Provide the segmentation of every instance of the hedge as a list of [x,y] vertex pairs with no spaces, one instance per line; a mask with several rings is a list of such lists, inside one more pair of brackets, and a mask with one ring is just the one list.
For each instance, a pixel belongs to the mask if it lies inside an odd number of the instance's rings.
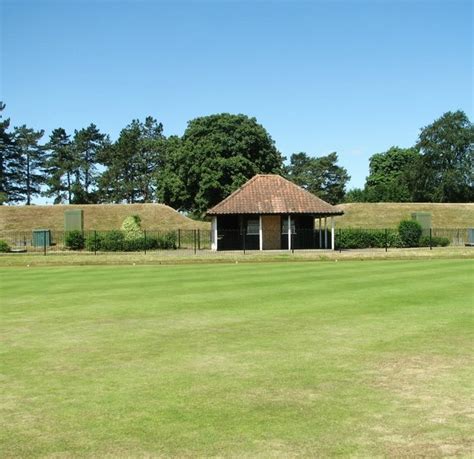
[[85,245],[87,250],[92,251],[108,251],[113,252],[122,251],[127,252],[164,249],[177,249],[177,241],[176,232],[172,232],[156,235],[152,234],[145,236],[145,233],[142,237],[131,239],[127,239],[123,231],[116,230],[105,232],[98,232],[94,234],[90,234],[86,239]]
[[387,247],[401,247],[402,242],[398,233],[396,230],[378,230],[356,229],[348,228],[339,230],[336,234],[336,249],[351,249],[374,248],[384,248],[387,244]]

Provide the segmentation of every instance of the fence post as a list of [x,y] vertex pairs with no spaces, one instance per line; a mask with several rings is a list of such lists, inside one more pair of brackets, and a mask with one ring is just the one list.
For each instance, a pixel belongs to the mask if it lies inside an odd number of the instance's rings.
[[194,228],[193,233],[193,240],[194,254],[196,254],[196,231]]
[[98,231],[94,230],[94,255],[96,255],[97,251],[97,232]]
[[389,251],[388,250],[388,231],[386,227],[385,232],[385,252]]
[[44,254],[46,257],[46,237],[47,231],[43,231],[43,242]]
[[294,253],[294,235],[292,231],[290,235],[291,243],[291,249],[293,255]]
[[178,229],[178,249],[182,248],[181,247],[181,231],[182,230]]
[[145,256],[147,252],[147,234],[145,229],[144,231],[144,252]]
[[429,237],[430,249],[431,251],[432,249],[432,228],[430,227]]
[[197,232],[198,249],[199,250],[201,250],[201,244],[200,229],[198,229]]
[[246,253],[246,229],[244,228],[242,233],[243,237],[243,252],[245,256]]

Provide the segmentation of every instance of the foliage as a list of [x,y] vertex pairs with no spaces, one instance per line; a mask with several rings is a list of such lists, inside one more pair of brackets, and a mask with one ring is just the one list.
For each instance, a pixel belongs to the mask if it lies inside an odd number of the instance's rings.
[[324,200],[333,204],[341,203],[345,194],[345,187],[350,178],[345,168],[337,165],[338,155],[334,152],[328,155],[315,158],[309,157],[306,153],[302,152],[291,155],[290,163],[285,169],[286,174],[289,179]]
[[40,187],[44,180],[44,148],[38,143],[44,133],[42,130],[36,131],[24,125],[14,128],[13,135],[13,152],[11,156],[10,171],[10,177],[11,181],[8,198],[10,202],[24,202],[30,206],[33,197],[40,194]]
[[353,249],[374,248],[395,247],[401,247],[401,240],[397,231],[395,230],[386,230],[382,229],[378,230],[373,230],[350,228],[340,229],[336,234],[336,249]]
[[143,237],[143,232],[141,228],[141,218],[137,215],[132,215],[134,216],[129,216],[125,218],[122,224],[121,229],[123,231],[125,240],[129,241],[138,239]]
[[89,232],[87,236],[86,235],[85,246],[86,250],[93,252],[100,251],[102,246],[103,246],[103,240],[104,238],[102,233],[95,231],[93,233]]
[[[450,242],[450,239],[446,237],[435,236],[431,236],[431,246],[434,247],[444,247],[449,246]],[[430,245],[430,237],[429,235],[425,235],[420,238],[419,246],[422,247],[429,247]]]
[[70,231],[66,233],[65,238],[65,246],[72,250],[80,250],[84,249],[85,245],[85,238],[82,232],[78,230],[73,230],[75,231]]
[[65,201],[69,203],[72,201],[72,179],[76,165],[76,161],[70,137],[63,128],[57,128],[52,131],[49,141],[45,146],[47,153],[45,166],[46,176],[45,184],[48,190],[43,194],[48,197],[54,197],[54,204],[59,204]]
[[131,124],[122,130],[117,141],[108,148],[103,149],[98,156],[99,162],[107,167],[99,180],[99,187],[102,200],[109,202],[118,202],[125,201],[129,203],[140,202],[151,202],[155,197],[154,176],[159,167],[164,154],[165,140],[163,133],[163,126],[151,117],[147,117],[144,123],[134,119]]
[[13,141],[12,134],[8,132],[10,125],[10,119],[2,119],[3,117],[2,113],[5,108],[5,104],[0,101],[0,205],[1,205],[9,201],[9,197],[12,185],[11,168],[14,160],[13,155]]
[[72,186],[73,195],[72,202],[76,204],[91,203],[97,202],[98,198],[97,193],[94,189],[97,181],[98,172],[97,171],[97,160],[102,151],[108,147],[110,143],[108,136],[100,132],[96,125],[91,123],[88,127],[80,130],[75,130],[73,141],[73,151],[75,163],[75,173],[74,182]]
[[0,253],[6,253],[10,251],[10,247],[8,243],[6,241],[2,240],[0,240]]
[[417,145],[422,155],[416,173],[413,178],[414,186],[414,196],[415,200],[438,202],[470,202],[474,200],[474,127],[465,113],[461,111],[448,112],[423,129],[420,134]]
[[86,248],[90,251],[109,251],[114,252],[121,251],[128,252],[150,250],[168,250],[177,248],[177,237],[175,231],[171,231],[160,234],[153,234],[147,235],[144,233],[139,237],[132,239],[127,239],[124,231],[113,230],[111,231],[90,233],[86,239]]
[[398,226],[398,230],[403,247],[419,247],[420,239],[422,235],[422,227],[418,221],[412,220],[402,220]]
[[164,167],[158,171],[157,178],[158,196],[161,201],[175,208],[202,214],[210,207],[223,199],[257,173],[279,173],[282,167],[282,156],[276,148],[273,140],[267,132],[255,119],[242,115],[234,115],[225,113],[197,118],[189,122],[182,139],[173,138],[167,146]]
[[112,231],[105,232],[102,237],[101,242],[100,250],[107,251],[123,251],[125,245],[124,240],[125,242],[125,237],[123,232],[119,230],[110,230]]
[[398,147],[391,147],[387,152],[375,154],[371,157],[369,163],[369,175],[366,180],[366,185],[364,190],[366,202],[404,202],[411,201],[412,198],[408,176],[419,157],[418,151],[414,148],[403,149]]

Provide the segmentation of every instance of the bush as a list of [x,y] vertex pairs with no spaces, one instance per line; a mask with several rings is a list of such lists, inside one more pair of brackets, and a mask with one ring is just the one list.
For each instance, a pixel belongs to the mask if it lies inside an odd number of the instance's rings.
[[108,251],[124,251],[124,242],[125,238],[123,232],[119,230],[112,230],[103,234],[100,247],[101,247],[101,250]]
[[341,229],[336,235],[336,249],[352,249],[375,248],[384,248],[387,242],[387,247],[401,247],[401,241],[397,232],[393,230],[383,230],[352,229]]
[[[444,247],[449,246],[450,242],[449,238],[445,237],[432,236],[431,241],[432,248],[433,247]],[[419,243],[421,247],[429,247],[430,245],[430,237],[428,236],[422,236],[420,239],[420,243]]]
[[10,251],[10,247],[8,243],[6,241],[2,240],[0,240],[0,253],[6,253]]
[[420,244],[420,240],[422,233],[422,227],[418,221],[412,220],[402,220],[399,225],[398,230],[401,240],[403,247],[418,247]]
[[129,216],[125,218],[122,224],[121,229],[124,235],[124,239],[128,241],[132,241],[138,239],[143,238],[143,232],[141,228],[141,218],[137,215],[132,215],[134,216]]
[[85,244],[86,249],[91,252],[100,251],[103,241],[103,237],[101,233],[95,233],[91,234],[90,233],[86,239]]
[[67,232],[65,238],[65,243],[66,247],[72,250],[80,250],[84,249],[85,245],[85,238],[81,231],[77,230]]
[[127,240],[123,231],[117,230],[107,232],[92,234],[88,236],[85,243],[87,250],[92,251],[124,251],[128,252],[150,250],[165,249],[177,249],[177,239],[175,231],[156,235],[147,235],[143,234],[141,237]]

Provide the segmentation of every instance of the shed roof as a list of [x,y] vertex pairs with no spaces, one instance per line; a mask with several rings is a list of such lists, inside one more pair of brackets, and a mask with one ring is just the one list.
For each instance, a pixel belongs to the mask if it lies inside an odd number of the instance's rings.
[[343,211],[326,202],[281,176],[272,174],[257,174],[229,196],[212,208],[207,211],[207,215],[240,214],[297,214],[342,215]]

